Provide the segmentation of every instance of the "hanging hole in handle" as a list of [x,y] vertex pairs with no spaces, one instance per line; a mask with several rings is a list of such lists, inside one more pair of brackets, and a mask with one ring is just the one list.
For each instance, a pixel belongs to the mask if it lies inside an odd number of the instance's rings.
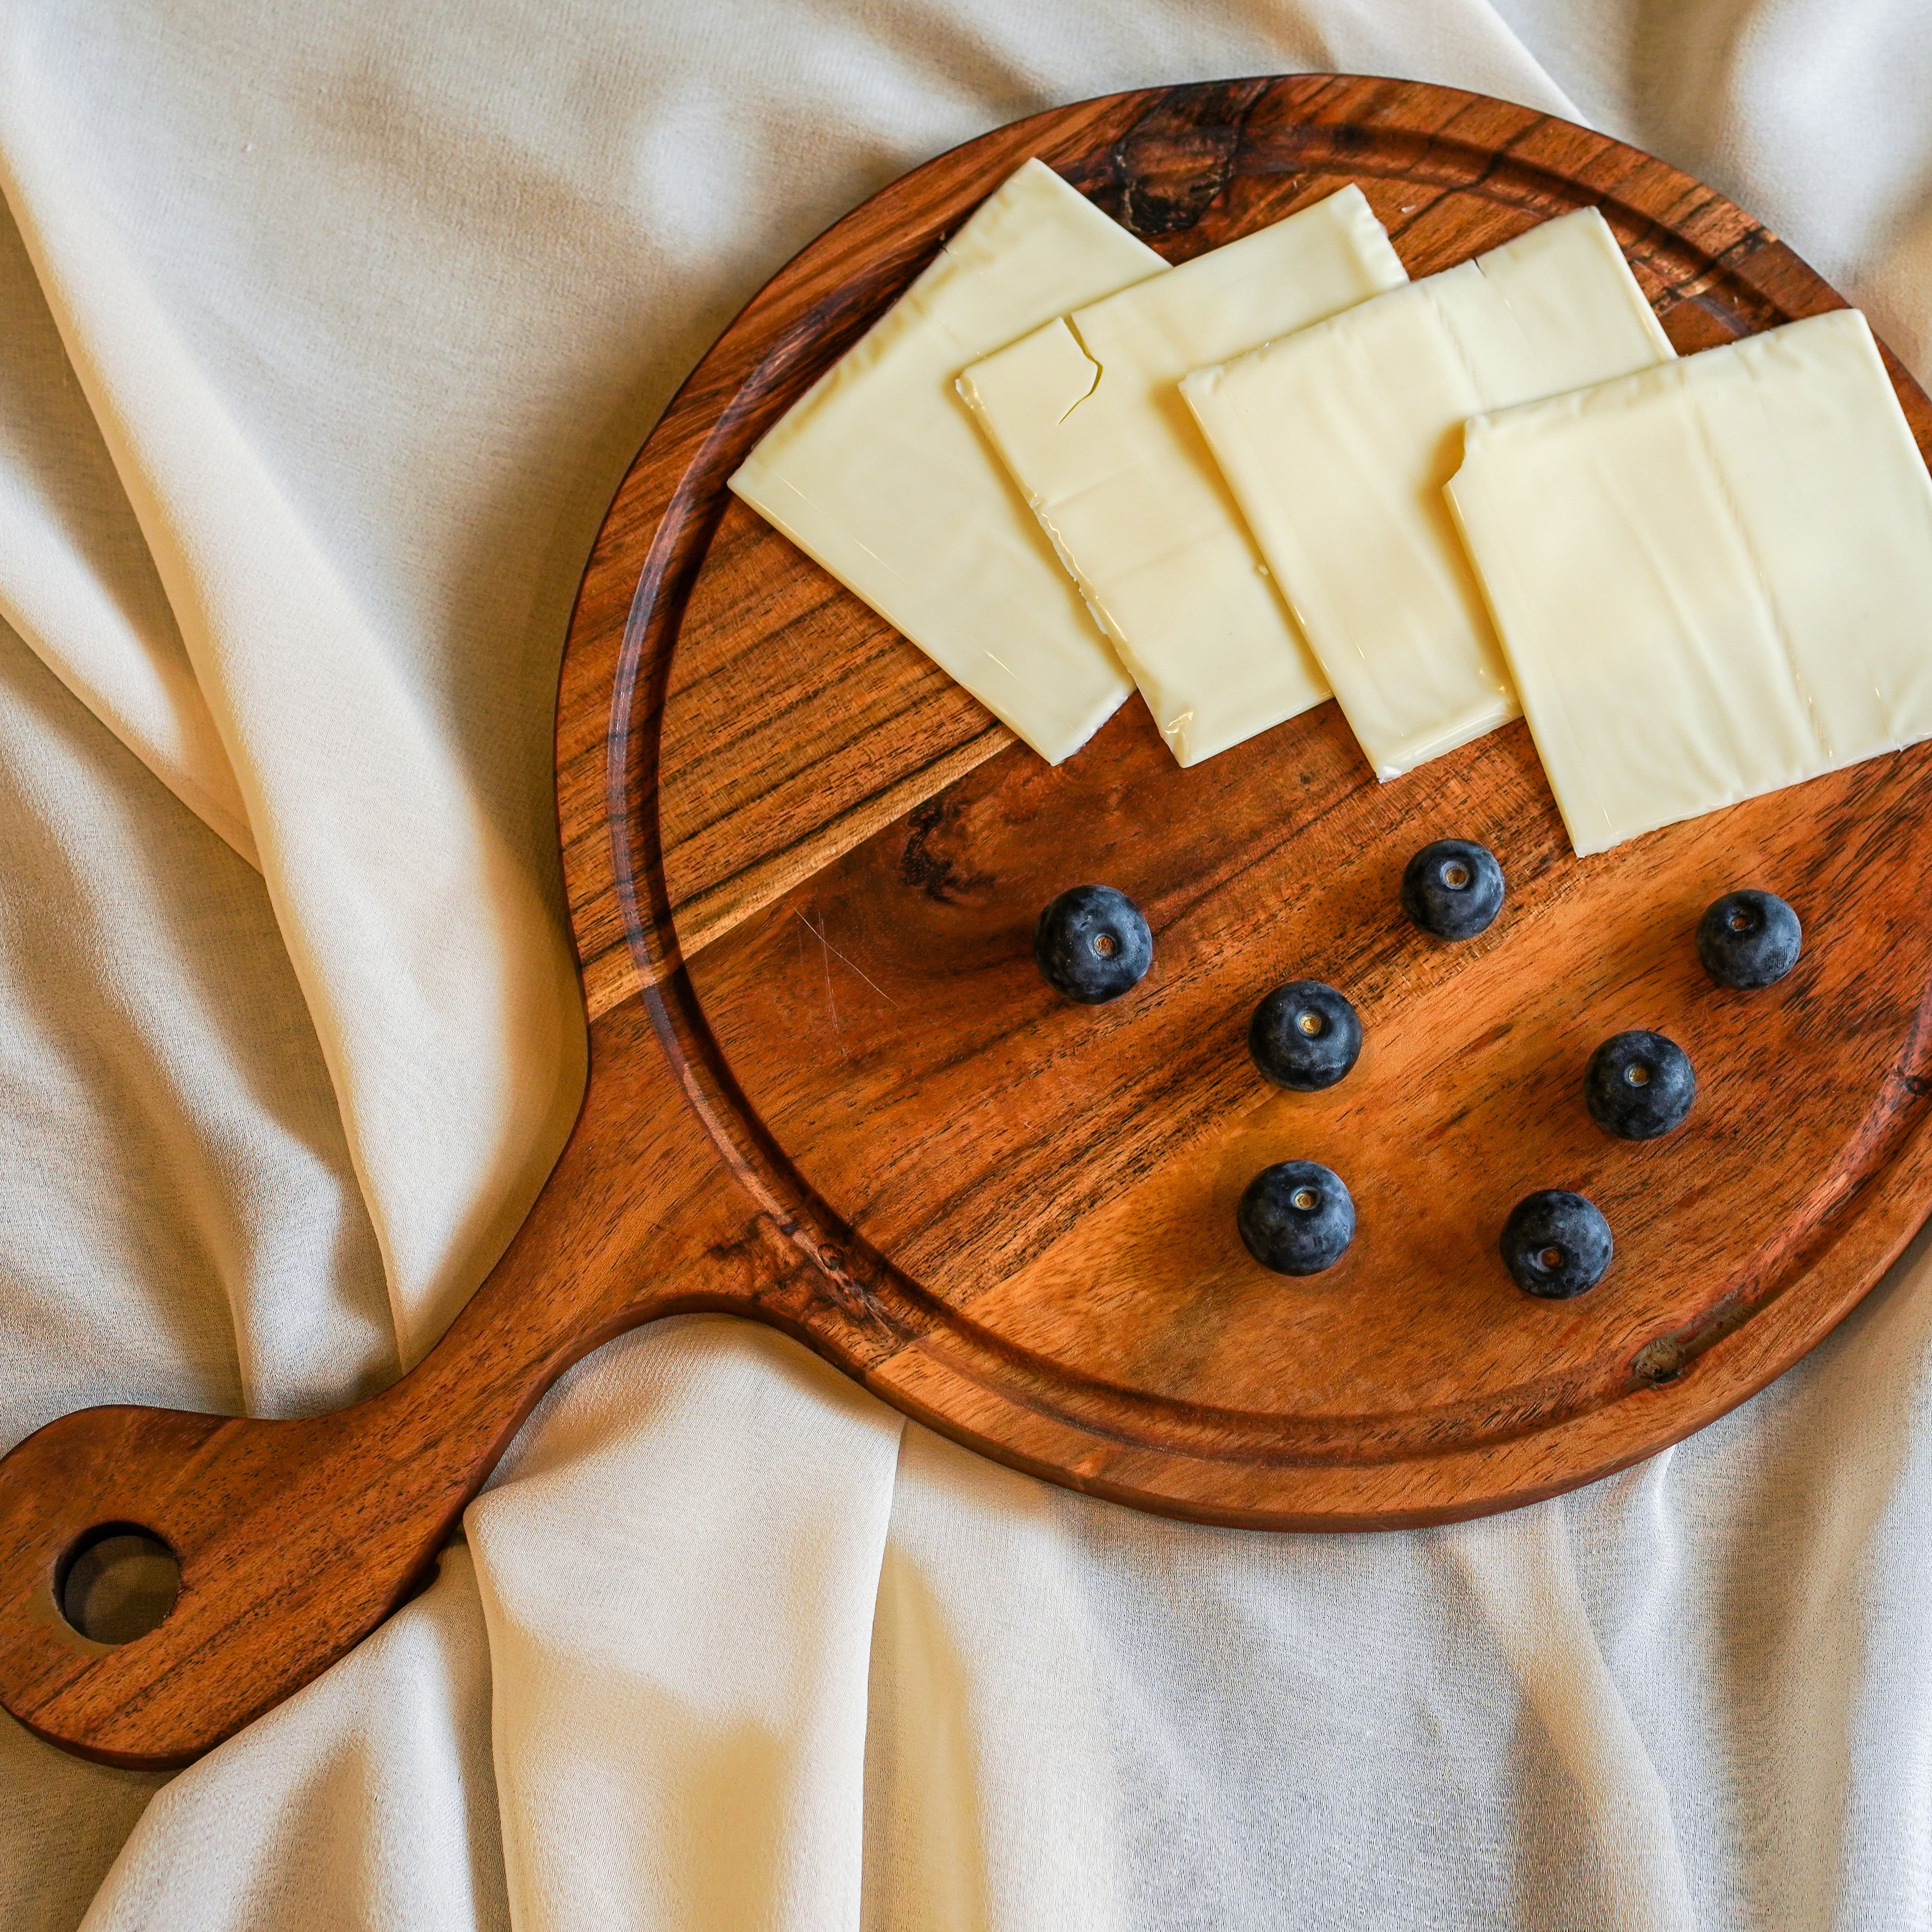
[[179,1594],[179,1561],[164,1540],[138,1523],[115,1522],[94,1526],[77,1538],[56,1569],[55,1598],[64,1618],[79,1634],[95,1642],[116,1646],[133,1641],[158,1628],[173,1610]]

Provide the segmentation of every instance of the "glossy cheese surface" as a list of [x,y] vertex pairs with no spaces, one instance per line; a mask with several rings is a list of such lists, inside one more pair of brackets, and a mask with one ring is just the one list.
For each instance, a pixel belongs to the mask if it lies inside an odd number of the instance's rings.
[[1231,362],[1196,371],[1181,386],[1266,557],[1378,776],[1390,779],[1514,718],[1520,708],[1493,630],[1442,492],[1462,458],[1462,426],[1467,418],[1667,362],[1673,352],[1600,214],[1587,208],[1546,223],[1490,254],[1390,292]]
[[1494,612],[1544,766],[1579,854],[1599,852],[1632,836],[1932,736],[1932,484],[1863,316],[1842,310],[1808,319],[1619,381],[1471,422],[1463,464],[1448,490]]
[[1051,763],[1078,749],[1132,691],[1132,685],[1033,515],[955,391],[963,368],[1058,315],[1167,268],[1159,257],[1036,160],[1029,160],[976,211],[894,307],[770,430],[729,482],[730,488],[924,651]]
[[1308,209],[1053,322],[966,370],[958,385],[1134,677],[1170,750],[1184,766],[1225,749],[1325,698],[1329,688],[1284,605],[1177,386],[1188,372],[1312,323],[1405,281],[1406,274],[1360,189],[1351,185]]

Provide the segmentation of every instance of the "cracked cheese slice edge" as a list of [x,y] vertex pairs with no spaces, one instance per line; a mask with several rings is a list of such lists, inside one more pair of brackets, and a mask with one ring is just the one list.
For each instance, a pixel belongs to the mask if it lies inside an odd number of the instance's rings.
[[1330,689],[1280,598],[1177,386],[1190,371],[1314,323],[1406,280],[1406,272],[1359,188],[1352,184],[1312,207],[1054,321],[966,370],[958,384],[1135,680],[1170,751],[1186,767],[1320,703]]
[[1447,490],[1501,633],[1540,756],[1578,855],[1598,853],[1636,836],[1932,736],[1932,484],[1863,316],[1847,309],[1807,319],[1621,380],[1471,422],[1463,463]]
[[964,367],[1057,315],[1167,268],[1162,260],[1036,160],[1029,160],[974,214],[889,312],[768,432],[730,480],[728,487],[925,652],[1052,764],[1078,750],[1133,687],[1032,514],[955,392]]
[[1180,386],[1376,776],[1390,779],[1508,721],[1520,710],[1504,658],[1442,493],[1462,454],[1462,424],[1471,417],[1666,362],[1674,354],[1600,214],[1588,208],[1545,223],[1489,254],[1374,299],[1227,364],[1196,371]]

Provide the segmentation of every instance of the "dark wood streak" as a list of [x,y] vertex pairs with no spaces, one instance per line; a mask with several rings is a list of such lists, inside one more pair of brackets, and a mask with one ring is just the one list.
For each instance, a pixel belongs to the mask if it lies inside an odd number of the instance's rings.
[[[1328,706],[1183,774],[1132,705],[1059,772],[1049,772],[921,656],[724,492],[755,438],[890,303],[991,187],[1036,153],[1179,260],[1358,181],[1415,274],[1444,267],[1570,206],[1600,206],[1679,347],[1700,347],[1839,302],[1776,238],[1717,194],[1637,151],[1505,103],[1407,82],[1321,75],[1150,91],[1059,108],[974,141],[898,182],[802,251],[749,305],[683,386],[616,494],[584,575],[560,682],[556,771],[565,876],[591,1017],[591,1077],[578,1126],[525,1226],[438,1348],[388,1392],[334,1415],[282,1424],[112,1408],[62,1418],[0,1463],[0,1701],[64,1748],[128,1766],[184,1762],[309,1680],[407,1598],[524,1415],[562,1366],[622,1328],[675,1310],[725,1310],[784,1328],[909,1414],[1023,1470],[1136,1507],[1254,1528],[1363,1528],[1444,1520],[1550,1496],[1646,1456],[1735,1406],[1815,1344],[1872,1285],[1932,1200],[1932,1027],[1928,1027],[1932,748],[1908,753],[1576,862],[1519,725],[1382,788]],[[1233,1245],[1228,1210],[1248,1172],[1292,1145],[1345,1161],[1364,1213],[1357,1246],[1331,1274],[1299,1285],[1264,1277]],[[1154,973],[1118,1007],[1077,1013],[1046,997],[1026,957],[1034,909],[1073,874],[1112,877],[1145,904],[1160,935]],[[1707,1101],[1664,1150],[1616,1148],[1580,1120],[1570,1088],[1597,1033],[1631,1022],[1682,1030],[1704,1072]],[[54,1607],[56,1568],[77,1534],[106,1520],[144,1523],[180,1554],[182,1598],[156,1632],[116,1650],[80,1639]],[[1343,985],[1370,1023],[1362,1066],[1330,1096],[1271,1096],[1246,1072],[1239,1035],[1257,992],[1292,970]],[[1618,1226],[1618,1269],[1582,1304],[1528,1305],[1503,1282],[1490,1250],[1514,1192],[1559,1179],[1598,1194]],[[1711,989],[1687,962],[1688,928],[1706,897],[1748,873],[1786,890],[1808,918],[1807,957],[1786,986],[1754,1002]],[[1512,884],[1504,920],[1466,947],[1433,948],[1394,913],[1394,882],[1414,842],[1450,827],[1495,844]],[[1932,439],[1926,398],[1887,361],[1922,448]]]
[[1114,142],[1084,170],[1066,170],[1070,181],[1116,220],[1146,240],[1187,236],[1224,193],[1244,148],[1247,119],[1267,94],[1268,82],[1250,80],[1162,92]]

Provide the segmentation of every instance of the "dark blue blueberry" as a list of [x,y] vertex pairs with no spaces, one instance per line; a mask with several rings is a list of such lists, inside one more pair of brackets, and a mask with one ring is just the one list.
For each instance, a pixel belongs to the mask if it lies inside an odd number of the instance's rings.
[[1048,982],[1067,998],[1084,1004],[1109,1001],[1131,989],[1147,973],[1153,957],[1153,938],[1144,917],[1130,899],[1112,886],[1085,884],[1063,892],[1049,903],[1040,917],[1034,938],[1035,959]]
[[1437,937],[1452,940],[1470,938],[1484,931],[1494,921],[1504,902],[1505,888],[1503,873],[1493,854],[1481,845],[1460,839],[1443,839],[1432,842],[1415,854],[1405,869],[1400,892],[1402,908],[1416,926]]
[[1237,1222],[1240,1238],[1250,1255],[1262,1265],[1281,1274],[1299,1276],[1322,1272],[1338,1260],[1352,1240],[1357,1221],[1354,1204],[1346,1186],[1331,1169],[1313,1162],[1294,1160],[1274,1165],[1257,1174],[1244,1190],[1238,1208]]
[[1584,1096],[1591,1118],[1606,1132],[1626,1140],[1651,1140],[1667,1134],[1680,1125],[1690,1112],[1696,1097],[1696,1082],[1691,1062],[1683,1050],[1664,1036],[1648,1030],[1636,1030],[1619,1034],[1604,1042],[1592,1055],[1585,1072]]
[[1790,905],[1774,895],[1753,888],[1726,892],[1706,910],[1696,929],[1696,942],[1700,959],[1708,976],[1720,986],[1752,991],[1772,985],[1790,973],[1801,954],[1802,935],[1800,920]]
[[1285,983],[1265,996],[1254,1010],[1247,1040],[1253,1062],[1264,1078],[1279,1087],[1304,1092],[1322,1090],[1338,1082],[1353,1068],[1360,1052],[1361,1027],[1352,1004],[1337,990],[1321,982],[1302,980]]
[[1530,1194],[1516,1204],[1505,1223],[1499,1244],[1502,1258],[1514,1280],[1526,1293],[1541,1298],[1566,1299],[1584,1293],[1601,1280],[1612,1260],[1614,1245],[1610,1225],[1600,1210],[1587,1197],[1568,1190],[1552,1189]]

